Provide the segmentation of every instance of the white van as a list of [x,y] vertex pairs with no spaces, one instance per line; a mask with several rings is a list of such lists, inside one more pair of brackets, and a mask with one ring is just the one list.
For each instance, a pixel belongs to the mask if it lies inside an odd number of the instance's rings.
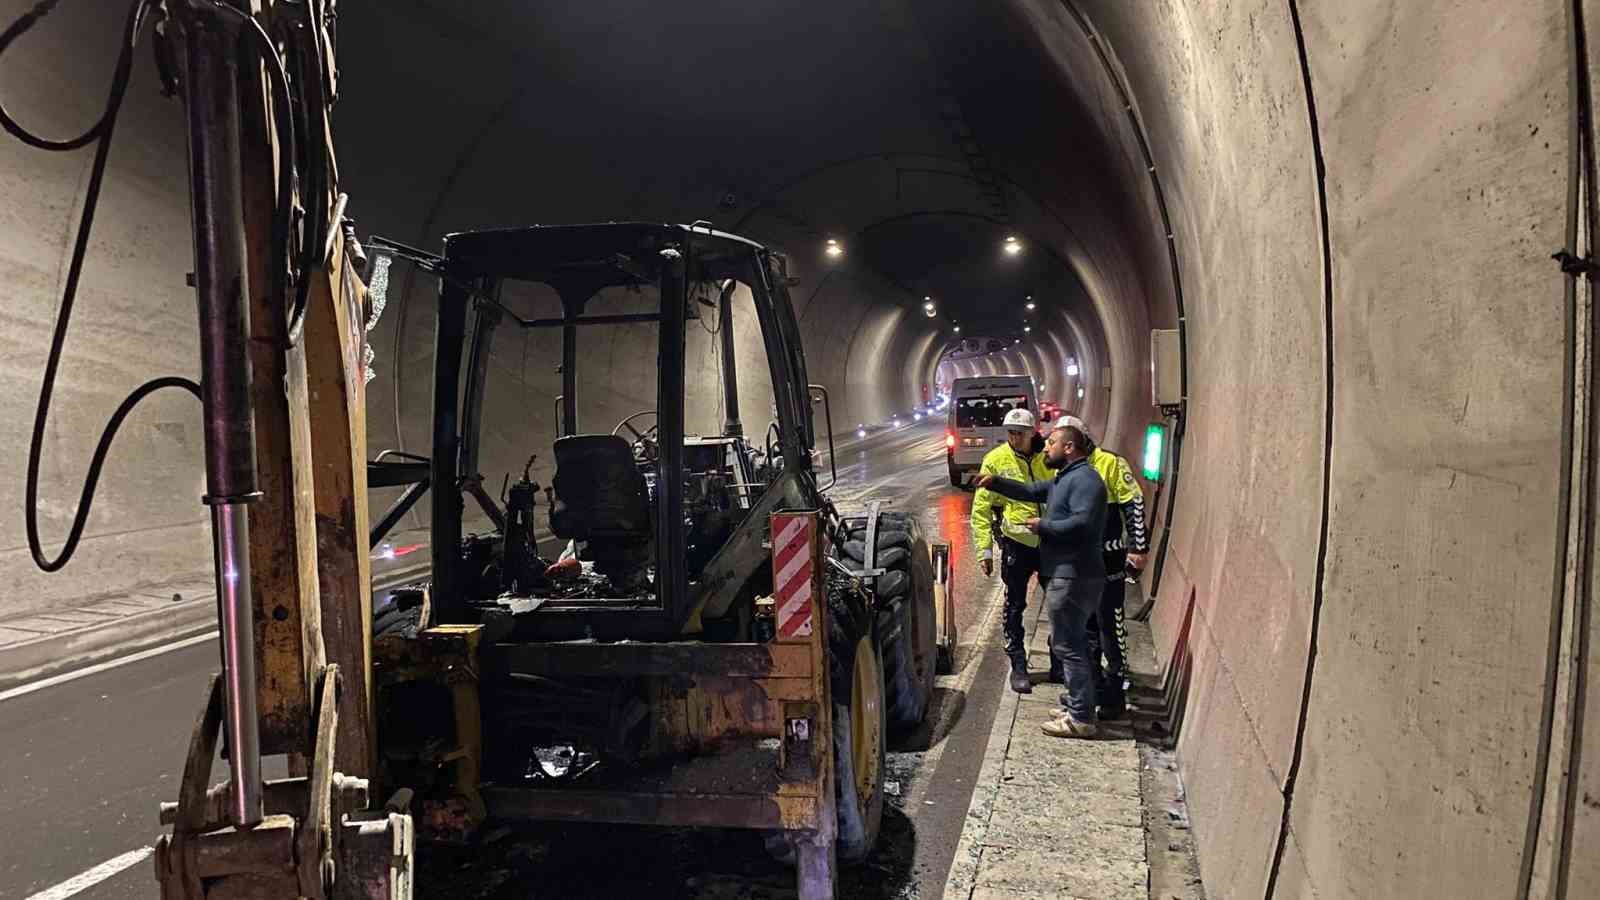
[[948,410],[946,442],[948,468],[952,486],[963,486],[966,473],[977,471],[989,450],[1007,440],[1003,422],[1006,413],[1015,408],[1025,408],[1037,417],[1039,408],[1035,382],[1030,375],[1000,375],[994,376],[956,379],[952,385]]

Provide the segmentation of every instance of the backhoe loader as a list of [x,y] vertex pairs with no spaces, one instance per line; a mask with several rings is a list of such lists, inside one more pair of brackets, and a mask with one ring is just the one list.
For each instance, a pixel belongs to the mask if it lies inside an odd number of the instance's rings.
[[[408,898],[416,840],[470,840],[487,820],[569,820],[761,829],[774,853],[794,861],[802,898],[833,897],[836,865],[870,853],[882,811],[885,739],[926,717],[938,664],[954,644],[945,546],[925,540],[914,516],[877,508],[841,515],[819,483],[815,402],[832,436],[828,392],[809,383],[781,255],[710,227],[627,223],[464,232],[450,236],[438,256],[382,240],[372,245],[438,277],[430,448],[424,453],[366,455],[366,332],[378,310],[362,280],[368,264],[340,191],[329,112],[338,96],[335,0],[132,0],[105,117],[77,140],[43,140],[2,115],[6,130],[43,151],[98,146],[40,400],[29,464],[29,538],[36,562],[52,572],[70,559],[117,427],[146,395],[173,387],[201,399],[223,666],[203,699],[174,802],[159,807],[166,834],[153,855],[163,898]],[[42,552],[35,523],[42,437],[111,137],[139,40],[149,37],[166,90],[186,108],[201,378],[157,378],[130,393],[99,440],[68,546],[54,559]],[[562,385],[554,434],[496,421],[496,431],[523,435],[530,462],[497,498],[479,472],[494,335],[508,328],[560,330]],[[654,337],[628,351],[655,363],[654,405],[601,424],[587,402],[612,373],[577,350],[580,330],[643,327]],[[430,576],[372,609],[369,551],[420,498],[428,497],[432,560]],[[686,434],[685,328],[710,314],[719,317],[723,421],[715,434]],[[742,431],[734,347],[734,306],[750,302],[772,385],[772,422],[758,443]],[[368,486],[407,488],[392,510],[369,527]],[[529,285],[556,303],[553,315],[519,315],[511,296]],[[51,12],[45,1],[3,32],[0,53]],[[546,450],[556,465],[542,503],[532,458]],[[283,755],[291,777],[265,781],[260,760]],[[484,527],[467,530],[466,498],[481,512]],[[230,777],[208,784],[219,748]],[[557,550],[540,546],[546,523]]]

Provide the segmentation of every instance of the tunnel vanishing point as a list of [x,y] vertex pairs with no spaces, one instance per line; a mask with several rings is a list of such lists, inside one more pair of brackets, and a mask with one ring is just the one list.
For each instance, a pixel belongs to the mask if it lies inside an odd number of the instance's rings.
[[[1596,316],[1591,249],[1600,216],[1596,185],[1592,0],[882,0],[866,3],[346,0],[340,4],[339,167],[358,229],[436,250],[444,234],[469,228],[614,219],[712,222],[788,253],[811,373],[833,392],[838,431],[885,420],[919,403],[938,375],[1026,370],[1124,456],[1137,454],[1147,424],[1166,423],[1173,438],[1157,497],[1152,622],[1205,882],[1213,897],[1593,897],[1600,888],[1600,623],[1596,617]],[[44,611],[108,588],[208,570],[207,527],[198,510],[199,409],[186,397],[156,399],[123,429],[74,569],[49,579],[30,566],[19,509],[29,423],[89,155],[43,154],[0,140],[0,343],[0,547],[6,612]],[[182,119],[142,60],[121,121],[47,449],[45,533],[63,530],[94,432],[131,383],[195,367]],[[77,133],[102,105],[119,30],[98,3],[71,3],[8,56],[0,80],[7,108],[45,133]],[[425,446],[431,281],[397,271],[388,312],[371,335],[377,376],[367,388],[370,446]],[[582,350],[603,359],[614,412],[645,408],[654,361],[620,338]],[[487,399],[505,445],[487,473],[522,465],[517,430],[551,433],[553,413],[509,393]],[[1180,331],[1183,403],[1164,410],[1151,403],[1150,331]],[[497,363],[541,391],[560,382],[536,338],[499,347]],[[691,355],[691,384],[715,393],[716,367]],[[0,19],[13,20],[31,0],[0,0]],[[740,384],[758,411],[770,386]]]

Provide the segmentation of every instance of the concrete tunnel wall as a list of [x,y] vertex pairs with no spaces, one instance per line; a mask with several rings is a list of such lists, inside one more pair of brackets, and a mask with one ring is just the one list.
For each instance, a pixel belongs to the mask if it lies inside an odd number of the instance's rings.
[[[90,168],[92,148],[70,153],[41,153],[0,132],[0,448],[0,568],[6,588],[0,594],[0,612],[16,625],[23,614],[63,611],[99,598],[146,591],[162,597],[210,581],[209,526],[199,498],[204,492],[199,404],[181,391],[165,390],[150,396],[124,425],[110,454],[79,550],[61,574],[45,575],[30,560],[22,512],[29,439],[52,329]],[[184,283],[192,264],[182,107],[161,97],[145,56],[121,114],[70,334],[66,342],[46,437],[40,484],[40,529],[47,556],[57,555],[78,504],[78,492],[95,443],[111,412],[136,385],[157,376],[196,374],[198,341],[193,292]],[[78,135],[102,114],[123,16],[108,16],[94,4],[64,4],[47,23],[10,48],[0,66],[0,92],[9,111],[34,131],[56,138]],[[33,4],[23,0],[0,0],[0,19],[8,24]],[[22,633],[0,626],[0,636],[15,641]]]
[[[1567,688],[1557,697],[1555,741],[1542,741],[1541,709],[1553,670],[1551,582],[1561,481],[1562,277],[1547,257],[1564,243],[1569,40],[1566,4],[1124,3],[1096,0],[1076,4],[1129,89],[1165,190],[1186,303],[1190,382],[1182,483],[1154,619],[1162,661],[1183,671],[1188,694],[1179,748],[1208,894],[1220,897],[1516,896],[1531,869],[1532,896],[1552,896],[1563,858],[1571,867],[1567,896],[1583,896],[1595,886],[1596,810],[1574,803],[1566,851],[1561,851],[1562,770],[1570,764],[1581,786],[1597,783],[1595,762],[1565,755],[1564,722],[1593,722]],[[1094,58],[1084,27],[1066,4],[1032,0],[1013,4],[1020,23],[1074,59]],[[1472,267],[1417,265],[1417,251],[1436,259],[1474,259]],[[1535,802],[1541,763],[1549,763],[1550,789],[1542,809]],[[1594,666],[1561,654],[1562,667]],[[1326,167],[1319,194],[1318,141]]]
[[[1056,312],[1034,352],[1005,363],[1058,371],[1069,354],[1083,367],[1083,415],[1121,451],[1149,419],[1146,330],[1177,322],[1162,222],[1136,137],[1083,25],[1091,28],[1130,96],[1163,188],[1185,301],[1190,387],[1182,478],[1154,615],[1159,657],[1188,683],[1179,750],[1208,890],[1213,897],[1304,896],[1516,896],[1526,868],[1536,896],[1549,896],[1564,869],[1574,898],[1600,878],[1600,813],[1586,801],[1565,806],[1567,768],[1581,796],[1600,795],[1600,767],[1581,751],[1600,742],[1600,709],[1575,685],[1557,686],[1551,741],[1542,740],[1554,610],[1565,614],[1558,649],[1583,637],[1576,584],[1551,601],[1560,491],[1563,282],[1547,255],[1565,244],[1568,6],[1558,2],[1424,4],[1007,0],[982,14],[1005,16],[1040,80],[1074,96],[1121,177],[1096,185],[1051,167],[1050,123],[977,121],[996,154],[1034,163],[1025,181],[1041,202],[1017,212],[1019,227],[1069,260],[1085,286],[1084,304]],[[347,190],[362,228],[431,247],[450,229],[605,217],[686,218],[699,212],[701,179],[637,175],[631,157],[570,158],[539,142],[538,92],[517,78],[517,61],[484,54],[432,18],[366,14],[362,43],[347,42],[338,130]],[[154,399],[128,422],[113,451],[82,550],[63,575],[44,577],[29,563],[18,510],[32,406],[90,154],[46,155],[0,139],[0,282],[6,285],[0,431],[0,566],[4,613],[45,611],[209,571],[195,403],[181,395]],[[123,115],[46,449],[44,535],[52,548],[65,529],[94,436],[126,389],[151,376],[195,370],[181,108],[160,98],[142,59]],[[822,280],[815,235],[758,217],[753,224],[793,246],[804,283],[794,291],[813,379],[834,388],[837,430],[910,407],[949,336],[922,322],[914,297],[854,267]],[[114,34],[87,4],[67,4],[6,56],[0,81],[9,108],[43,132],[73,133],[99,112]],[[432,286],[414,278],[374,336],[379,355],[368,415],[372,446],[423,448]],[[551,434],[550,413],[507,390],[487,419],[506,432],[494,464],[509,469],[521,433]],[[619,344],[600,351],[613,365],[605,414],[635,412],[638,362]],[[533,391],[546,392],[550,357],[503,341],[495,361]],[[975,86],[992,58],[973,52],[950,63]],[[1600,676],[1592,657],[1560,651],[1561,671]],[[747,429],[760,428],[761,387],[745,380]],[[1135,211],[1140,227],[1095,219],[1110,203]],[[929,6],[930,20],[977,14],[953,1]],[[1543,806],[1534,804],[1542,762],[1549,782]],[[32,4],[0,0],[6,21]]]

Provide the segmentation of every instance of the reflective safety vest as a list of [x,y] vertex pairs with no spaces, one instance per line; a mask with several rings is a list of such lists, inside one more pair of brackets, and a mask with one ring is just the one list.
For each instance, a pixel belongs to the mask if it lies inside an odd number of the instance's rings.
[[[1009,499],[986,488],[979,488],[974,495],[971,510],[971,526],[974,542],[981,558],[990,558],[992,545],[1002,536],[1029,547],[1039,547],[1039,536],[1026,528],[1025,522],[1040,515],[1039,504]],[[1045,454],[1042,450],[1029,456],[1017,452],[1007,444],[1001,444],[987,453],[980,466],[980,473],[1025,482],[1053,480],[1054,472],[1045,463]],[[995,533],[995,507],[999,507],[1000,534]]]
[[1126,568],[1126,557],[1129,546],[1124,539],[1131,540],[1131,549],[1138,554],[1148,552],[1148,538],[1145,527],[1143,494],[1126,459],[1096,446],[1089,458],[1089,463],[1100,475],[1107,489],[1108,508],[1104,534],[1104,558],[1110,580],[1120,580]]

